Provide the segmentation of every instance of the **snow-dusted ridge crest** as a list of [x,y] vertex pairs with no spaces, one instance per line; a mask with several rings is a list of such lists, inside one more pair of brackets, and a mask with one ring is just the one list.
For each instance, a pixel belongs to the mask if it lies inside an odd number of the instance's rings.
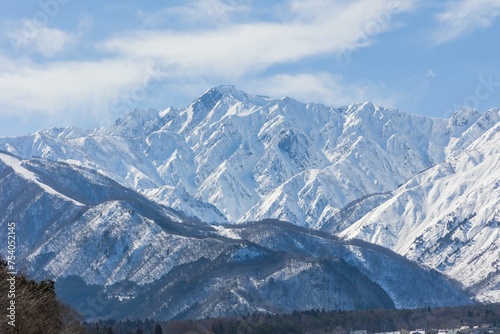
[[9,154],[3,153],[0,150],[0,161],[13,170],[17,174],[29,181],[34,183],[38,186],[44,190],[44,191],[62,198],[63,199],[71,201],[76,205],[83,206],[84,204],[77,201],[62,194],[54,189],[50,186],[40,181],[35,174],[28,169],[23,166],[22,160],[19,159]]
[[[272,218],[290,222],[300,226],[337,233],[346,238],[361,238],[389,248],[422,264],[436,269],[464,282],[482,300],[500,300],[497,272],[498,264],[493,258],[498,247],[495,210],[499,205],[497,188],[493,187],[498,180],[498,139],[499,108],[482,113],[467,109],[458,111],[448,119],[413,115],[365,102],[337,108],[315,103],[304,103],[287,97],[279,99],[249,94],[230,86],[218,86],[208,90],[185,108],[135,110],[117,120],[114,124],[101,128],[84,130],[73,127],[46,129],[30,135],[0,139],[0,149],[23,159],[36,157],[44,161],[60,161],[94,170],[153,201],[215,225],[224,225]],[[449,255],[459,247],[460,258]],[[432,242],[442,245],[442,249],[431,249]],[[460,263],[470,263],[465,271]],[[487,267],[475,270],[480,263]],[[478,246],[483,242],[491,248]]]

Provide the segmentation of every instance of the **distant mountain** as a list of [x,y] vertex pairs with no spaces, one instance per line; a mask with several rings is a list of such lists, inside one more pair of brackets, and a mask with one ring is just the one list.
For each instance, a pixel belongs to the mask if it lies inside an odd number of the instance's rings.
[[[498,231],[495,227],[500,199],[495,185],[499,179],[498,146],[499,109],[492,109],[485,113],[465,109],[457,112],[448,119],[418,116],[365,103],[336,108],[313,103],[302,103],[290,98],[277,99],[249,94],[230,86],[220,86],[210,89],[184,109],[168,108],[159,112],[152,109],[134,110],[107,127],[85,130],[72,127],[41,130],[31,135],[0,139],[0,149],[22,159],[52,167],[54,179],[62,165],[78,171],[78,175],[98,175],[106,180],[102,189],[122,189],[130,202],[136,200],[163,208],[184,227],[186,221],[211,223],[214,228],[234,231],[234,224],[271,219],[286,221],[298,226],[324,231],[348,239],[359,238],[387,247],[425,267],[433,268],[461,282],[481,301],[500,301],[498,281]],[[73,200],[60,202],[67,212],[80,212],[82,205],[103,205],[100,201],[89,204],[79,197],[66,196]],[[31,217],[57,214],[34,210]],[[133,216],[124,215],[115,219],[129,223]],[[124,202],[106,201],[107,205],[124,206]],[[72,177],[67,177],[64,187],[72,187]],[[73,186],[71,194],[78,194],[83,188]]]
[[[22,161],[8,154],[0,153],[0,209],[3,213],[1,223],[16,222],[18,268],[37,278],[55,279],[58,295],[89,319],[100,317],[130,318],[154,317],[158,319],[196,318],[242,314],[255,311],[286,312],[315,308],[348,309],[419,307],[471,303],[460,286],[435,271],[423,269],[402,257],[383,248],[362,242],[343,242],[325,232],[316,232],[287,223],[271,220],[257,223],[214,227],[186,217],[180,213],[153,202],[96,171],[59,162],[36,159]],[[6,234],[1,234],[0,241],[6,243]]]

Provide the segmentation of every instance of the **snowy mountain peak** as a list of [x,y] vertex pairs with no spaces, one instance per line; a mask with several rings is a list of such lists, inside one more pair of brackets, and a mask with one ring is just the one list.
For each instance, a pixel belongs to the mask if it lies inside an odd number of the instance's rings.
[[116,120],[114,124],[108,127],[103,128],[98,131],[98,135],[103,135],[120,136],[128,138],[132,138],[142,136],[147,133],[149,133],[158,129],[163,125],[161,121],[159,112],[154,109],[149,108],[145,109],[135,109],[125,115],[117,120]]
[[477,110],[470,108],[465,108],[455,112],[449,120],[449,126],[450,132],[452,137],[456,137],[460,136],[464,132],[474,123],[482,116]]
[[37,134],[50,136],[55,138],[68,139],[74,139],[89,135],[93,131],[88,129],[84,129],[74,126],[68,126],[66,127],[55,127],[47,129],[40,130],[35,133]]
[[239,90],[232,85],[219,85],[208,90],[193,102],[190,107],[194,112],[199,111],[210,111],[216,106],[218,102],[223,100],[226,105],[232,105],[240,103],[242,104],[263,106],[273,99],[263,96],[255,95]]
[[376,109],[379,109],[379,107],[375,105],[371,102],[367,102],[369,101],[358,104],[357,105],[357,110],[360,110],[368,112],[375,112]]
[[190,107],[196,112],[197,111],[209,111],[215,107],[215,106],[221,99],[224,95],[224,92],[219,91],[217,88],[211,88],[194,101]]
[[246,93],[237,89],[234,85],[218,85],[208,90],[211,91],[216,91],[222,94],[233,95],[233,96],[242,95],[246,95]]
[[255,103],[257,102],[255,101],[271,100],[269,97],[252,94],[238,89],[232,85],[221,85],[214,87],[206,92],[215,91],[224,96],[230,97],[241,102],[248,101]]
[[238,100],[243,100],[247,94],[241,91],[237,90],[234,86],[230,85],[220,85],[212,88],[208,90],[198,98],[194,101],[192,105],[195,110],[200,107],[206,110],[210,110],[214,108],[217,103],[225,96],[232,97]]

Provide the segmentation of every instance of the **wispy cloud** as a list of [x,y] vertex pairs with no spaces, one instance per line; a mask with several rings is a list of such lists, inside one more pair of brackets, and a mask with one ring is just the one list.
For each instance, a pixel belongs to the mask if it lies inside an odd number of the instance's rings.
[[447,3],[445,11],[436,17],[441,26],[435,34],[434,39],[436,44],[442,44],[458,38],[473,33],[476,29],[490,27],[495,19],[500,15],[500,0],[460,0]]
[[37,21],[31,20],[23,20],[19,23],[15,25],[17,26],[5,34],[16,52],[22,51],[35,52],[46,57],[53,57],[76,46],[79,38],[77,34],[71,33],[55,28],[50,28],[44,25],[40,25]]
[[[321,102],[327,105],[336,106],[340,106],[347,105],[358,102],[369,101],[388,107],[394,106],[395,102],[394,97],[389,97],[384,90],[383,86],[372,84],[358,84],[347,81],[341,76],[323,72],[321,73],[283,74],[260,78],[249,83],[247,89],[256,93],[269,94],[275,97],[290,96],[300,101],[309,102]],[[259,91],[265,86],[265,92]]]
[[283,22],[254,22],[241,24],[233,22],[209,31],[199,31],[181,32],[169,30],[161,31],[137,31],[102,42],[102,50],[139,59],[150,58],[156,59],[166,65],[174,66],[185,75],[220,74],[228,76],[239,76],[265,69],[274,65],[293,62],[310,56],[337,54],[369,45],[369,39],[376,36],[372,31],[374,25],[377,29],[376,33],[384,32],[389,28],[386,17],[410,9],[412,1],[406,1],[404,6],[389,6],[385,0],[334,1],[310,0],[303,3],[291,1],[291,12],[301,13]]
[[43,115],[57,119],[64,120],[89,118],[95,120],[107,117],[106,113],[111,113],[110,103],[118,98],[122,94],[130,91],[144,79],[148,64],[139,65],[126,60],[104,60],[100,62],[56,62],[46,65],[42,65],[26,61],[18,61],[14,62],[0,55],[0,90],[2,94],[0,105],[0,115],[7,115],[13,112],[26,118]]

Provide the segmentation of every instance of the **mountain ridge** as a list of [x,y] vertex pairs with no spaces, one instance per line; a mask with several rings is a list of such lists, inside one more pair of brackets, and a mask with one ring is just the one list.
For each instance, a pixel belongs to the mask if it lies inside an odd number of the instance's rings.
[[[480,179],[487,179],[496,184],[498,164],[496,146],[499,140],[496,134],[500,120],[500,109],[491,109],[483,114],[469,109],[458,111],[448,119],[406,114],[396,109],[387,109],[367,102],[336,108],[314,103],[304,103],[288,98],[277,99],[245,93],[231,86],[219,86],[210,89],[185,108],[134,110],[107,127],[85,130],[72,127],[41,130],[34,134],[18,137],[0,138],[0,149],[24,159],[36,158],[47,163],[64,162],[71,166],[92,170],[152,202],[173,209],[180,222],[190,220],[207,222],[229,236],[236,232],[227,225],[269,219],[276,219],[350,238],[360,238],[392,249],[425,267],[430,267],[461,281],[482,300],[499,301],[495,261],[489,261],[487,271],[474,266],[489,253],[477,246],[467,246],[467,238],[463,239],[464,257],[475,260],[466,271],[461,265],[442,265],[444,251],[420,253],[437,238],[440,232],[425,238],[407,238],[401,234],[421,226],[447,225],[469,229],[467,223],[483,233],[497,231],[487,224],[495,219],[480,223],[477,213],[482,206],[492,209],[500,204],[498,192]],[[449,216],[427,221],[422,210],[407,207],[405,196],[418,189],[420,194],[410,202],[443,203],[441,195],[450,197],[449,203],[470,203],[465,211],[449,212]],[[477,270],[483,276],[470,279],[464,277],[463,273]],[[383,214],[385,207],[405,215],[404,221],[396,214]],[[488,167],[475,174],[466,174],[480,164]],[[491,237],[487,244],[497,250],[498,238]],[[438,209],[431,209],[430,214],[440,216],[439,210],[447,212],[444,204]],[[476,202],[463,199],[464,193],[482,199]],[[393,223],[398,226],[393,237],[389,234],[389,226]],[[439,184],[444,177],[455,178],[445,186]],[[464,168],[458,170],[450,161],[458,161]],[[401,240],[405,247],[396,247],[396,240]],[[477,185],[483,191],[481,195],[473,188]],[[124,203],[114,203],[122,211]],[[451,242],[442,247],[458,247]]]

